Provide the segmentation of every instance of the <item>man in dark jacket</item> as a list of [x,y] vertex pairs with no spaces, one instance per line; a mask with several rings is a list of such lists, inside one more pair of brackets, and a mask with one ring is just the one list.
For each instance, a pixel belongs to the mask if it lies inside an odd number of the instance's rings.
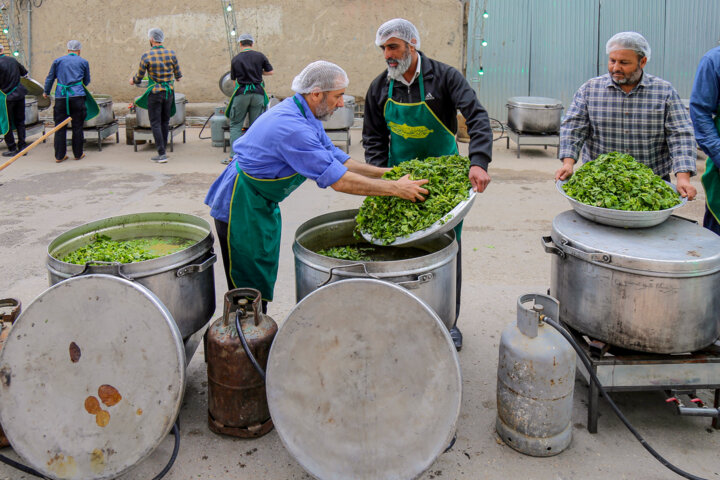
[[[25,67],[21,64],[13,57],[4,54],[4,46],[0,43],[0,89],[6,97],[6,112],[8,124],[8,129],[4,138],[8,148],[2,155],[10,158],[26,147],[25,138],[25,98],[27,91],[24,86],[20,83],[20,78],[26,76],[28,72]],[[16,145],[12,130],[17,129],[17,143]]]
[[[457,110],[465,117],[470,139],[469,150],[470,164],[469,180],[476,192],[483,192],[491,180],[487,172],[491,158],[493,139],[487,112],[478,101],[475,93],[461,73],[455,68],[427,57],[420,52],[420,36],[414,25],[406,20],[397,18],[380,25],[376,37],[376,44],[383,51],[388,68],[372,82],[366,95],[362,136],[366,162],[378,166],[393,166],[411,159],[458,154],[455,136],[457,129]],[[461,254],[459,248],[457,257],[456,320],[460,309],[461,271]],[[458,351],[462,346],[462,335],[456,325],[449,332]]]

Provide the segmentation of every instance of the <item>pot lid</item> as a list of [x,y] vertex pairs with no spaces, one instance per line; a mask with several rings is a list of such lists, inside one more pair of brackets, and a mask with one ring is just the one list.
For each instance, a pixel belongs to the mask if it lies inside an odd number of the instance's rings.
[[153,293],[139,284],[109,275],[89,275],[65,280],[46,290],[27,307],[14,324],[11,334],[0,353],[0,422],[14,450],[36,470],[52,479],[114,479],[149,455],[170,431],[180,408],[185,385],[185,354],[181,336],[168,310]]
[[543,97],[526,96],[526,97],[519,96],[519,97],[510,97],[507,102],[509,106],[533,109],[550,109],[563,108],[563,105],[561,101],[553,98]]
[[462,384],[458,357],[449,334],[439,318],[426,304],[403,288],[389,282],[371,279],[353,279],[332,283],[313,292],[296,305],[282,324],[271,348],[267,369],[267,396],[273,422],[285,447],[307,472],[319,479],[356,478],[390,479],[419,477],[450,444],[459,414]]
[[227,72],[223,74],[220,78],[219,83],[219,87],[222,93],[227,97],[231,97],[234,91],[236,82],[231,77],[231,71],[227,71]]
[[38,101],[38,108],[41,110],[48,108],[51,104],[50,98],[43,98],[44,86],[35,80],[31,78],[27,77],[21,77],[20,82],[25,87],[28,92],[28,95],[35,96]]
[[569,255],[614,268],[659,275],[684,276],[693,276],[709,274],[720,270],[720,237],[690,220],[675,216],[654,227],[635,229],[628,229],[599,224],[582,217],[574,211],[566,211],[554,217],[552,231],[552,241],[562,250]]

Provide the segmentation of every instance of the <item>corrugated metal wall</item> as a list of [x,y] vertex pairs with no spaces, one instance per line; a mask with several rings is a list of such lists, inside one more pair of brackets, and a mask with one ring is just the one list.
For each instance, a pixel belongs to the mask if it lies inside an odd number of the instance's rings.
[[[705,52],[719,44],[720,36],[717,21],[720,16],[720,0],[470,0],[467,51],[467,78],[478,93],[478,97],[492,117],[505,122],[507,115],[505,104],[510,96],[544,96],[560,99],[567,109],[577,88],[585,81],[607,71],[606,41],[615,33],[630,30],[641,32],[651,44],[652,55],[645,71],[672,82],[682,98],[689,98],[698,61]],[[484,48],[480,42],[484,40],[488,42]],[[483,76],[478,73],[482,67]]]

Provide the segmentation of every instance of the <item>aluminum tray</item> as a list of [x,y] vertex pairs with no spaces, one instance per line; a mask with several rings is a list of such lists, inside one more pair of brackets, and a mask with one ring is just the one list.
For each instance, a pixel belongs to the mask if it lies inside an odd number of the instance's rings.
[[[671,208],[657,211],[630,211],[611,209],[584,204],[572,198],[565,193],[562,187],[568,180],[560,180],[556,182],[556,189],[568,200],[575,211],[583,217],[595,222],[616,227],[633,228],[644,228],[657,225],[665,221],[673,214],[674,210],[683,206],[687,203],[687,198],[681,197],[681,203]],[[666,182],[673,190],[677,192],[676,188],[671,182]]]
[[[371,235],[364,232],[360,232],[363,238],[370,243],[377,245],[399,246],[411,244],[439,234],[445,233],[458,225],[469,211],[473,204],[476,194],[474,190],[470,189],[468,198],[460,203],[441,219],[429,227],[411,234],[396,238],[394,242],[387,244],[382,240],[378,239],[374,239]],[[443,219],[447,219],[444,223]]]

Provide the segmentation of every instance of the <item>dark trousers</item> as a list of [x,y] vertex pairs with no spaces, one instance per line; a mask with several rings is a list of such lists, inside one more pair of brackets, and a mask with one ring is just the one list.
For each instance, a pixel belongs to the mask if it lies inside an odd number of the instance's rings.
[[461,250],[461,241],[458,237],[457,241],[458,247],[458,252],[456,258],[457,265],[456,266],[456,311],[455,322],[453,326],[456,326],[460,311],[461,297],[462,275]]
[[[214,220],[215,226],[220,246],[224,272],[227,280],[228,290],[234,289],[231,278],[229,269],[230,265],[229,261],[228,244],[228,230],[229,226],[228,223],[215,219]],[[267,314],[267,308],[268,302],[262,299],[262,312]]]
[[[8,117],[10,124],[10,129],[4,138],[8,148],[11,151],[16,149],[21,150],[26,147],[25,136],[26,138],[25,127],[25,99],[24,97],[17,100],[10,100],[6,101]],[[13,129],[17,129],[17,146],[13,134]]]
[[703,226],[708,229],[719,235],[720,235],[720,225],[713,215],[708,209],[706,204],[705,214],[703,222]]
[[[75,158],[80,158],[83,153],[83,145],[84,139],[83,130],[83,126],[86,114],[85,96],[74,96],[76,97],[55,98],[54,112],[54,121],[56,126],[70,116],[72,119],[71,123],[72,127],[72,150]],[[66,155],[67,125],[55,132],[54,140],[55,158],[61,161]],[[67,114],[69,101],[69,107],[70,115]]]
[[169,130],[169,124],[171,107],[174,102],[174,93],[169,93],[166,100],[166,91],[155,93],[150,93],[148,97],[148,114],[154,139],[159,156],[166,154],[166,148]]

